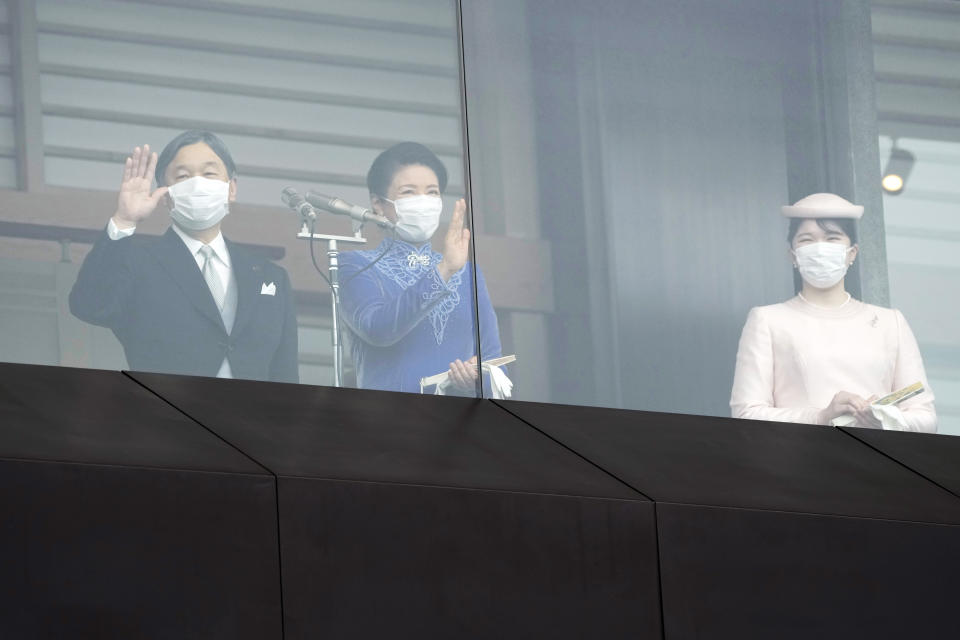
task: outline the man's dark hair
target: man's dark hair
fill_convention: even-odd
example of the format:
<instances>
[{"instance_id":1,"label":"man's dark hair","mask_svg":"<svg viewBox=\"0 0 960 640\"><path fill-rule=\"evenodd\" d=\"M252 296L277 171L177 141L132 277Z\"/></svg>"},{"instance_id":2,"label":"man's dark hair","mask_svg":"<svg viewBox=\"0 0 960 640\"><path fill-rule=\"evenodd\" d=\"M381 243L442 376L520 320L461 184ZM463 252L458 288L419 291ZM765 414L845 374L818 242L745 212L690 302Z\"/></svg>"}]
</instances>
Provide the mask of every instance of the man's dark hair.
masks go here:
<instances>
[{"instance_id":1,"label":"man's dark hair","mask_svg":"<svg viewBox=\"0 0 960 640\"><path fill-rule=\"evenodd\" d=\"M367 185L370 193L384 197L396 173L404 167L412 165L421 165L430 168L437 175L440 191L445 191L448 178L446 168L440 159L429 149L424 145L414 142L401 142L391 147L379 154L372 164L367 175Z\"/></svg>"},{"instance_id":2,"label":"man's dark hair","mask_svg":"<svg viewBox=\"0 0 960 640\"><path fill-rule=\"evenodd\" d=\"M843 231L850 238L851 246L857 243L857 232L856 223L853 219L847 218L814 218L815 221L819 227L825 231L829 231L833 230L829 225L833 225ZM787 236L787 240L791 247L799 227L806 218L791 218Z\"/></svg>"},{"instance_id":3,"label":"man's dark hair","mask_svg":"<svg viewBox=\"0 0 960 640\"><path fill-rule=\"evenodd\" d=\"M165 170L182 147L201 142L205 143L223 162L230 178L235 178L237 174L236 165L225 143L216 135L210 131L198 130L189 130L180 134L170 141L159 155L155 173L156 181L158 186L165 186Z\"/></svg>"}]
</instances>

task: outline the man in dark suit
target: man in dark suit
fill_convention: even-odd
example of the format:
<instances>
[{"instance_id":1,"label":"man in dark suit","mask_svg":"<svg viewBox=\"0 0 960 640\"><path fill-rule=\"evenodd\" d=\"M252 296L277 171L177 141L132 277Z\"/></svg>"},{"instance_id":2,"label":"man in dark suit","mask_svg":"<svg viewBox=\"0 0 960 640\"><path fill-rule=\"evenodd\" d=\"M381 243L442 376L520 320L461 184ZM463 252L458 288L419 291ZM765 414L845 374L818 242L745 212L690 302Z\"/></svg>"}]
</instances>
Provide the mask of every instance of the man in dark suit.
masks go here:
<instances>
[{"instance_id":1,"label":"man in dark suit","mask_svg":"<svg viewBox=\"0 0 960 640\"><path fill-rule=\"evenodd\" d=\"M285 270L224 239L219 227L237 193L236 167L226 146L215 134L202 131L187 131L170 142L158 157L146 144L126 159L116 212L84 261L70 296L70 311L81 320L111 328L123 346L129 366L134 370L236 378L297 382L297 327L289 280ZM164 202L174 223L161 238L134 234L136 225ZM159 188L150 191L154 173Z\"/></svg>"}]
</instances>

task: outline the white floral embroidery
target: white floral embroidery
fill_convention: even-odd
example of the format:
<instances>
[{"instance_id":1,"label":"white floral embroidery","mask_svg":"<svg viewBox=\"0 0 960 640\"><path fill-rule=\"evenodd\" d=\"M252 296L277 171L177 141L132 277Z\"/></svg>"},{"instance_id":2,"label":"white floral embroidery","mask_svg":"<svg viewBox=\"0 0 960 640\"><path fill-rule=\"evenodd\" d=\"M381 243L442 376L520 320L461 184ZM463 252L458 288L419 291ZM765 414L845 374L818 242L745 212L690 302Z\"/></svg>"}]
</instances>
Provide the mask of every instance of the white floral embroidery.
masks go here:
<instances>
[{"instance_id":1,"label":"white floral embroidery","mask_svg":"<svg viewBox=\"0 0 960 640\"><path fill-rule=\"evenodd\" d=\"M465 267L462 267L459 271L453 274L445 286L439 278L435 277L436 281L431 284L431 293L422 293L423 299L429 301L452 290L451 294L444 297L441 302L431 309L429 316L434 332L437 344L442 344L446 324L450 314L459 304L461 299L459 289L462 283L462 277Z\"/></svg>"},{"instance_id":2,"label":"white floral embroidery","mask_svg":"<svg viewBox=\"0 0 960 640\"><path fill-rule=\"evenodd\" d=\"M429 292L423 292L422 297L426 303L443 296L442 300L431 309L428 315L438 345L442 344L446 326L450 315L457 307L461 301L460 288L463 282L462 277L466 267L453 274L447 283L443 283L434 268L442 259L442 254L433 251L428 243L418 249L407 243L395 240L383 257L374 265L377 270L405 290L427 275L432 278ZM372 261L380 255L382 249L359 252Z\"/></svg>"}]
</instances>

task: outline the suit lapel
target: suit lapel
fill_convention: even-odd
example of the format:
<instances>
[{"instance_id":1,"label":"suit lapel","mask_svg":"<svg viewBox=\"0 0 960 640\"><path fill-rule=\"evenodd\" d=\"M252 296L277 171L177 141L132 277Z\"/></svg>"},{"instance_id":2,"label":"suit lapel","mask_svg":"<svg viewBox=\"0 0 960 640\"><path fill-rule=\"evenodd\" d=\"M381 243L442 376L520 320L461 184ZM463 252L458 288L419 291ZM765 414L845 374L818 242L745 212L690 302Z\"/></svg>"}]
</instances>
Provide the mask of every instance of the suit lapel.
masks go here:
<instances>
[{"instance_id":1,"label":"suit lapel","mask_svg":"<svg viewBox=\"0 0 960 640\"><path fill-rule=\"evenodd\" d=\"M228 240L227 245L238 290L237 311L231 335L238 336L253 315L254 306L257 302L262 276L262 267L249 253Z\"/></svg>"},{"instance_id":2,"label":"suit lapel","mask_svg":"<svg viewBox=\"0 0 960 640\"><path fill-rule=\"evenodd\" d=\"M193 257L184 243L170 227L157 244L152 246L157 248L153 252L163 268L179 286L188 300L206 317L225 330L222 318L211 293Z\"/></svg>"}]
</instances>

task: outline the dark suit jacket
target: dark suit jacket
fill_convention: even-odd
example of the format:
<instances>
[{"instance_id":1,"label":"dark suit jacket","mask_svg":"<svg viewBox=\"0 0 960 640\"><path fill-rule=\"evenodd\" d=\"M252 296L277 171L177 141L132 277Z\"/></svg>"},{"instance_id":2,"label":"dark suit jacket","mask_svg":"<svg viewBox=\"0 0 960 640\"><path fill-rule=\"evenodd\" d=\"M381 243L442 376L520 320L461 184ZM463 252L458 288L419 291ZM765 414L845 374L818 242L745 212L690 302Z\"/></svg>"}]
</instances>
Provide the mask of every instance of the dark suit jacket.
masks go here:
<instances>
[{"instance_id":1,"label":"dark suit jacket","mask_svg":"<svg viewBox=\"0 0 960 640\"><path fill-rule=\"evenodd\" d=\"M224 358L228 357L234 378L298 382L298 348L296 319L289 280L284 269L227 241L238 289L237 312L232 332L228 335L207 284L185 244L171 228L161 237L138 235L112 241L105 231L85 259L69 298L71 312L81 320L112 329L124 348L129 366L134 370L208 376L215 376ZM275 283L276 295L261 295L262 285Z\"/></svg>"}]
</instances>

